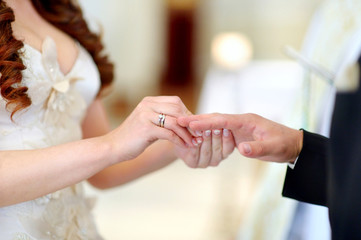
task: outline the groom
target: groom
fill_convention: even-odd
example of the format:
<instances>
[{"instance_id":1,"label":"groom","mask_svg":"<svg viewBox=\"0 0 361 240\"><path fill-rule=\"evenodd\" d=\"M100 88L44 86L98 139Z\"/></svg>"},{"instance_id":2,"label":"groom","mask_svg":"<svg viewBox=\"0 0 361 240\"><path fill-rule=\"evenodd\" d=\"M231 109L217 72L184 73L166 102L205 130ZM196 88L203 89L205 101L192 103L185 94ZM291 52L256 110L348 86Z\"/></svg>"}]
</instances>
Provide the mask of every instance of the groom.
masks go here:
<instances>
[{"instance_id":1,"label":"groom","mask_svg":"<svg viewBox=\"0 0 361 240\"><path fill-rule=\"evenodd\" d=\"M292 129L254 114L242 114L238 115L222 114L213 114L197 115L179 118L178 123L183 126L199 132L214 129L230 129L233 135L235 145L243 156L262 160L289 164L284 185L283 195L298 200L328 207L332 233L332 239L361 239L361 111L361 102L360 77L359 84L351 91L337 94L333 114L330 139L302 130ZM361 62L359 58L357 66L360 70Z\"/></svg>"}]
</instances>

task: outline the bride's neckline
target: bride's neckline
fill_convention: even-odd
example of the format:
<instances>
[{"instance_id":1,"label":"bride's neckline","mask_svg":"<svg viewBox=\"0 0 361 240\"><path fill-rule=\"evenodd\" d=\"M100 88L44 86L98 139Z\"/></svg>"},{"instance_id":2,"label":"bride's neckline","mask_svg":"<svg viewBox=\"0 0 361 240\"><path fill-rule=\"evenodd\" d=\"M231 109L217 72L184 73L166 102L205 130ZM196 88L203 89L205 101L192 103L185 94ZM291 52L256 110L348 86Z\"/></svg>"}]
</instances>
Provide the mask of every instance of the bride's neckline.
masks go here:
<instances>
[{"instance_id":1,"label":"bride's neckline","mask_svg":"<svg viewBox=\"0 0 361 240\"><path fill-rule=\"evenodd\" d=\"M61 69L60 64L58 58L57 58L56 62L59 67L60 72L66 77L67 76L71 74L74 70L80 58L81 46L79 42L75 41L75 43L77 51L77 55L72 65L67 72L65 72ZM43 55L43 51L23 41L24 47L26 47L36 53L42 56ZM55 42L51 37L47 37L48 38L54 42L55 44ZM42 47L46 39L46 38L42 41ZM54 51L57 51L56 44L55 46Z\"/></svg>"}]
</instances>

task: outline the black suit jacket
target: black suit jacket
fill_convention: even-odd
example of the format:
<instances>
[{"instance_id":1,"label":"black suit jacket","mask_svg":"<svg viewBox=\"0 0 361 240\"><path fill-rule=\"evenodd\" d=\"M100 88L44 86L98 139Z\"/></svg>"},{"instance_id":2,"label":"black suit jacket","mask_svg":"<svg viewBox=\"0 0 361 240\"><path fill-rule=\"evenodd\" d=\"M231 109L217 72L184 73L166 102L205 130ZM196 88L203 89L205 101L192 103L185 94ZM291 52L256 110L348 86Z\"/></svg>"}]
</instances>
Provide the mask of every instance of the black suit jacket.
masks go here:
<instances>
[{"instance_id":1,"label":"black suit jacket","mask_svg":"<svg viewBox=\"0 0 361 240\"><path fill-rule=\"evenodd\" d=\"M283 192L284 196L296 199L302 201L327 206L329 209L329 215L333 239L361 239L361 86L357 91L352 93L337 93L332 120L330 140L322 136L304 131L304 144L295 169L288 169L286 175ZM360 59L358 60L359 66L361 65Z\"/></svg>"}]
</instances>

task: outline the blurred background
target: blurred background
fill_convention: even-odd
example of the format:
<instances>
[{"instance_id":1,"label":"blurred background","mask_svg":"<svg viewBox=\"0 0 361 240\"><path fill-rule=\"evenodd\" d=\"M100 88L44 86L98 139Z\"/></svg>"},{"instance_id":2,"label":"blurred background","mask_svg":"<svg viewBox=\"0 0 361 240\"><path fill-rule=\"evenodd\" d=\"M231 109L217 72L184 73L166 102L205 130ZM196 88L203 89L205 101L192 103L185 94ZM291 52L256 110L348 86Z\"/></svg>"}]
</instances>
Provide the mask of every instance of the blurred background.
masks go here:
<instances>
[{"instance_id":1,"label":"blurred background","mask_svg":"<svg viewBox=\"0 0 361 240\"><path fill-rule=\"evenodd\" d=\"M106 50L116 67L116 79L113 92L104 100L114 128L118 125L146 95L179 95L190 110L196 113L217 112L239 113L244 112L255 112L298 129L302 124L299 91L302 87L302 69L285 55L283 49L286 44L298 50L301 49L313 14L322 0L104 0L100 2L95 0L80 0L85 14L93 30L102 32ZM236 151L216 169L189 169L180 161L131 183L111 190L101 192L88 187L89 195L98 197L94 212L99 230L105 239L142 240L214 240L251 239L291 239L290 234L297 206L295 201L282 198L281 193L286 166L265 163L243 158ZM310 227L312 235L317 236Z\"/></svg>"}]
</instances>

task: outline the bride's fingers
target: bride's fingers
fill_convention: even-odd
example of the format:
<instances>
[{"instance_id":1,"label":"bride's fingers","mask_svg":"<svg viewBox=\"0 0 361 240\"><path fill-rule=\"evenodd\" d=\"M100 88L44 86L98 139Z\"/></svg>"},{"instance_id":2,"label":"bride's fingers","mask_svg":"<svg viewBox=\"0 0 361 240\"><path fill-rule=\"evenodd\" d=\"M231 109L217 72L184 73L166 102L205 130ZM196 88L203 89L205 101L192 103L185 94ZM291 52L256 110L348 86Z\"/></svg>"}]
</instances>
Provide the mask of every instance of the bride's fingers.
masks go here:
<instances>
[{"instance_id":1,"label":"bride's fingers","mask_svg":"<svg viewBox=\"0 0 361 240\"><path fill-rule=\"evenodd\" d=\"M198 137L200 135L197 135L197 133L191 129L187 127L186 129L187 129L190 134L194 137ZM178 119L177 122L178 126L179 124L178 123Z\"/></svg>"},{"instance_id":2,"label":"bride's fingers","mask_svg":"<svg viewBox=\"0 0 361 240\"><path fill-rule=\"evenodd\" d=\"M187 116L190 114L189 110L185 107L183 103L182 104L178 103L173 103L158 101L154 101L152 97L151 99L153 100L145 100L140 103L139 106L140 109L150 109L155 112L159 113L163 113L174 117Z\"/></svg>"},{"instance_id":3,"label":"bride's fingers","mask_svg":"<svg viewBox=\"0 0 361 240\"><path fill-rule=\"evenodd\" d=\"M158 129L157 130L155 134L154 134L156 138L170 141L171 142L180 147L187 147L185 143L177 134L170 130L164 128L160 128Z\"/></svg>"},{"instance_id":4,"label":"bride's fingers","mask_svg":"<svg viewBox=\"0 0 361 240\"><path fill-rule=\"evenodd\" d=\"M231 131L227 129L223 129L222 146L224 147L222 148L223 154L223 158L225 158L227 157L233 152L236 145L234 140L233 135Z\"/></svg>"},{"instance_id":5,"label":"bride's fingers","mask_svg":"<svg viewBox=\"0 0 361 240\"><path fill-rule=\"evenodd\" d=\"M203 142L201 146L200 147L200 151L199 158L198 167L203 168L205 168L209 166L212 156L212 131L210 130L208 130L203 133Z\"/></svg>"},{"instance_id":6,"label":"bride's fingers","mask_svg":"<svg viewBox=\"0 0 361 240\"><path fill-rule=\"evenodd\" d=\"M192 136L187 129L182 127L178 125L177 121L174 117L166 115L167 114L155 114L156 116L152 118L152 122L160 128L164 128L168 130L172 131L182 139L187 145L192 146Z\"/></svg>"},{"instance_id":7,"label":"bride's fingers","mask_svg":"<svg viewBox=\"0 0 361 240\"><path fill-rule=\"evenodd\" d=\"M190 146L192 146L192 140L193 138L191 134L187 129L182 127L177 124L177 122L176 118L169 116L170 117L166 117L166 119L164 127L165 128L172 130L174 132L180 137Z\"/></svg>"},{"instance_id":8,"label":"bride's fingers","mask_svg":"<svg viewBox=\"0 0 361 240\"><path fill-rule=\"evenodd\" d=\"M173 117L177 118L181 116L185 116L187 110L178 105L166 103L154 103L149 106L154 112L163 113Z\"/></svg>"},{"instance_id":9,"label":"bride's fingers","mask_svg":"<svg viewBox=\"0 0 361 240\"><path fill-rule=\"evenodd\" d=\"M193 114L185 107L185 106L179 97L164 96L160 96L158 97L145 97L141 103L140 103L139 107L149 109L157 113L162 114L163 114L177 118L181 116L188 116ZM190 132L192 136L197 137L197 134L189 128L187 128L189 133ZM179 125L178 122L177 125Z\"/></svg>"},{"instance_id":10,"label":"bride's fingers","mask_svg":"<svg viewBox=\"0 0 361 240\"><path fill-rule=\"evenodd\" d=\"M200 152L199 147L194 147L196 148L188 148L187 151L187 158L186 156L183 160L186 164L188 166L192 168L198 168L199 162L199 156Z\"/></svg>"},{"instance_id":11,"label":"bride's fingers","mask_svg":"<svg viewBox=\"0 0 361 240\"><path fill-rule=\"evenodd\" d=\"M178 96L159 96L155 97L146 97L145 100L150 102L159 103L168 103L176 105L181 107L186 115L192 115L192 114L187 108L182 101Z\"/></svg>"},{"instance_id":12,"label":"bride's fingers","mask_svg":"<svg viewBox=\"0 0 361 240\"><path fill-rule=\"evenodd\" d=\"M222 147L222 130L218 129L212 131L212 158L210 164L212 166L218 166L220 162L221 162L223 158Z\"/></svg>"}]
</instances>

